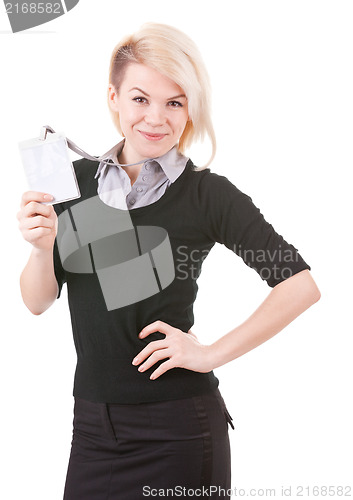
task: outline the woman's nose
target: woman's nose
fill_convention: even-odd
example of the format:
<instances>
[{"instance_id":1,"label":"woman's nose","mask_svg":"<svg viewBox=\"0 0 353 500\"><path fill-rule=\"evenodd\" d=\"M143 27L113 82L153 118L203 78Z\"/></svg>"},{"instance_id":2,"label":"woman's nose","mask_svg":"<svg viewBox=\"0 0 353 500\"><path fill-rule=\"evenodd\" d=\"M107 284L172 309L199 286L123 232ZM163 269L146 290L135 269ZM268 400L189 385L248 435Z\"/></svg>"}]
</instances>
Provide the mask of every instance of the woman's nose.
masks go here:
<instances>
[{"instance_id":1,"label":"woman's nose","mask_svg":"<svg viewBox=\"0 0 353 500\"><path fill-rule=\"evenodd\" d=\"M156 106L150 105L146 111L145 118L146 123L147 123L153 126L164 124L166 119L165 110L159 106Z\"/></svg>"}]
</instances>

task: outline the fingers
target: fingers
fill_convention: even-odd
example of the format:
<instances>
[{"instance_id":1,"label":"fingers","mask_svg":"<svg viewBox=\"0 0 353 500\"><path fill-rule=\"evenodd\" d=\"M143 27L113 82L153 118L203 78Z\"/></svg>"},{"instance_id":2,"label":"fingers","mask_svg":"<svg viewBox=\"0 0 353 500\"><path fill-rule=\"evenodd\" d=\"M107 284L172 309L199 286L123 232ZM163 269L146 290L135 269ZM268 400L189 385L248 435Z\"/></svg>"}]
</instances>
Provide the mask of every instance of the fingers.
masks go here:
<instances>
[{"instance_id":1,"label":"fingers","mask_svg":"<svg viewBox=\"0 0 353 500\"><path fill-rule=\"evenodd\" d=\"M44 204L43 201L49 201L54 198L49 194L33 191L27 191L22 195L21 202L21 209L17 214L17 218L19 222L19 228L25 240L29 242L39 249L50 249L56 236L57 226L57 216L53 206Z\"/></svg>"},{"instance_id":2,"label":"fingers","mask_svg":"<svg viewBox=\"0 0 353 500\"><path fill-rule=\"evenodd\" d=\"M156 379L165 373L169 370L175 367L172 359L168 359L168 360L162 363L150 376L150 380L154 380Z\"/></svg>"},{"instance_id":3,"label":"fingers","mask_svg":"<svg viewBox=\"0 0 353 500\"><path fill-rule=\"evenodd\" d=\"M53 218L49 218L41 215L35 215L37 216L24 217L20 219L20 221L19 226L21 230L30 230L41 227L46 228L53 230L55 226L55 221Z\"/></svg>"},{"instance_id":4,"label":"fingers","mask_svg":"<svg viewBox=\"0 0 353 500\"><path fill-rule=\"evenodd\" d=\"M165 344L164 339L163 340L159 340L151 342L133 359L132 364L136 365L140 363L153 353L156 349L162 349L167 348Z\"/></svg>"},{"instance_id":5,"label":"fingers","mask_svg":"<svg viewBox=\"0 0 353 500\"><path fill-rule=\"evenodd\" d=\"M28 203L32 201L40 203L51 201L53 200L53 196L47 193L32 191L27 191L22 195L21 202L21 208L24 208Z\"/></svg>"},{"instance_id":6,"label":"fingers","mask_svg":"<svg viewBox=\"0 0 353 500\"><path fill-rule=\"evenodd\" d=\"M54 220L56 219L55 211L52 205L46 205L42 203L47 199L48 196L52 198L50 195L43 193L32 191L27 191L22 195L21 202L21 206L20 210L17 214L17 218L20 222L24 219L30 217L38 215L51 218Z\"/></svg>"},{"instance_id":7,"label":"fingers","mask_svg":"<svg viewBox=\"0 0 353 500\"><path fill-rule=\"evenodd\" d=\"M163 359L170 358L170 354L168 357L169 352L167 348L153 352L151 355L138 369L141 373L142 372L148 369L152 366L158 361Z\"/></svg>"},{"instance_id":8,"label":"fingers","mask_svg":"<svg viewBox=\"0 0 353 500\"><path fill-rule=\"evenodd\" d=\"M37 215L41 215L45 217L49 217L53 214L54 210L53 206L51 205L45 205L39 202L34 201L30 201L25 205L23 206L19 212L18 211L17 218L19 219L22 217L31 217Z\"/></svg>"},{"instance_id":9,"label":"fingers","mask_svg":"<svg viewBox=\"0 0 353 500\"><path fill-rule=\"evenodd\" d=\"M28 230L24 230L22 234L24 235L25 240L34 245L39 247L38 241L43 238L52 234L52 229L44 227L39 227Z\"/></svg>"},{"instance_id":10,"label":"fingers","mask_svg":"<svg viewBox=\"0 0 353 500\"><path fill-rule=\"evenodd\" d=\"M169 333L173 330L175 330L175 328L168 324L160 320L158 320L143 328L139 334L139 338L143 338L153 332L158 331L161 333L165 334Z\"/></svg>"}]
</instances>

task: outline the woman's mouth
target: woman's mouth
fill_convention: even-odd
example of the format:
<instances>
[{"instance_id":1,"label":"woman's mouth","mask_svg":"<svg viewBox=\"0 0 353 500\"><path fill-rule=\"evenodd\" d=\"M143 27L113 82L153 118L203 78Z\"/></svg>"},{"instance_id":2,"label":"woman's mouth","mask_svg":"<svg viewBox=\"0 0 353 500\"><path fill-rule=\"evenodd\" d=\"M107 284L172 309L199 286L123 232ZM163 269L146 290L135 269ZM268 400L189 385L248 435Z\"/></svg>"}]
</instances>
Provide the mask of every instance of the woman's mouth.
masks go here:
<instances>
[{"instance_id":1,"label":"woman's mouth","mask_svg":"<svg viewBox=\"0 0 353 500\"><path fill-rule=\"evenodd\" d=\"M157 141L163 139L163 137L167 134L159 134L149 133L141 131L139 131L145 138L151 141Z\"/></svg>"}]
</instances>

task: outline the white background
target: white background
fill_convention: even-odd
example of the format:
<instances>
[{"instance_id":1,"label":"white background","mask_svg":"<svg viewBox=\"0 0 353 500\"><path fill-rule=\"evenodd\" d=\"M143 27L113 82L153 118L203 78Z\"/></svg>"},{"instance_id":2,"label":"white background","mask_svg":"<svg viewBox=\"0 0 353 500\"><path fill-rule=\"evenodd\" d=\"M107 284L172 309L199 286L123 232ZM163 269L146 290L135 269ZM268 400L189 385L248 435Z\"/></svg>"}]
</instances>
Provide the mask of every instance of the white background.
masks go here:
<instances>
[{"instance_id":1,"label":"white background","mask_svg":"<svg viewBox=\"0 0 353 500\"><path fill-rule=\"evenodd\" d=\"M65 288L62 296L43 316L33 316L22 303L18 279L30 253L30 245L21 238L16 217L22 192L27 190L16 143L37 136L41 126L47 124L66 135L92 155L101 155L121 139L114 128L105 100L111 51L124 35L136 31L144 21L164 22L181 29L196 41L210 74L213 91L213 116L219 150L210 170L228 177L234 184L249 195L275 229L299 249L321 291L322 299L269 341L241 357L215 370L223 397L234 420L235 430L229 429L232 451L232 488L274 488L280 497L282 487L292 487L291 496L295 497L303 485L303 498L315 498L314 486L352 486L352 323L351 316L352 258L351 187L353 112L353 80L352 59L353 37L353 6L351 1L228 1L140 1L127 2L82 0L68 15L22 33L12 34L3 8L0 17L1 90L0 95L1 124L2 220L1 245L2 278L1 295L1 453L4 459L1 471L0 497L6 499L61 500L71 442L73 400L72 387L76 359ZM270 292L270 288L232 252L217 243L204 264L196 303L194 331L203 343L211 343L244 321ZM206 141L187 153L200 166L209 156L210 146Z\"/></svg>"}]
</instances>

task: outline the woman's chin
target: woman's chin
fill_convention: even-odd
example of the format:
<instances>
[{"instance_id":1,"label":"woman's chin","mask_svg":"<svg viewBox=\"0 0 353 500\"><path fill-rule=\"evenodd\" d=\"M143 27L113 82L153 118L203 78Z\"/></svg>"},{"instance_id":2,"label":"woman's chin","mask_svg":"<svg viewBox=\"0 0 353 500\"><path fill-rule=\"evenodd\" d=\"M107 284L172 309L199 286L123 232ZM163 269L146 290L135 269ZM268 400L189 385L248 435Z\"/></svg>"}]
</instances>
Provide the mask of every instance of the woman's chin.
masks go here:
<instances>
[{"instance_id":1,"label":"woman's chin","mask_svg":"<svg viewBox=\"0 0 353 500\"><path fill-rule=\"evenodd\" d=\"M169 145L163 144L165 145L154 143L156 144L152 144L147 147L140 148L139 153L139 157L140 155L141 159L146 158L156 158L161 156L167 153L171 148Z\"/></svg>"}]
</instances>

